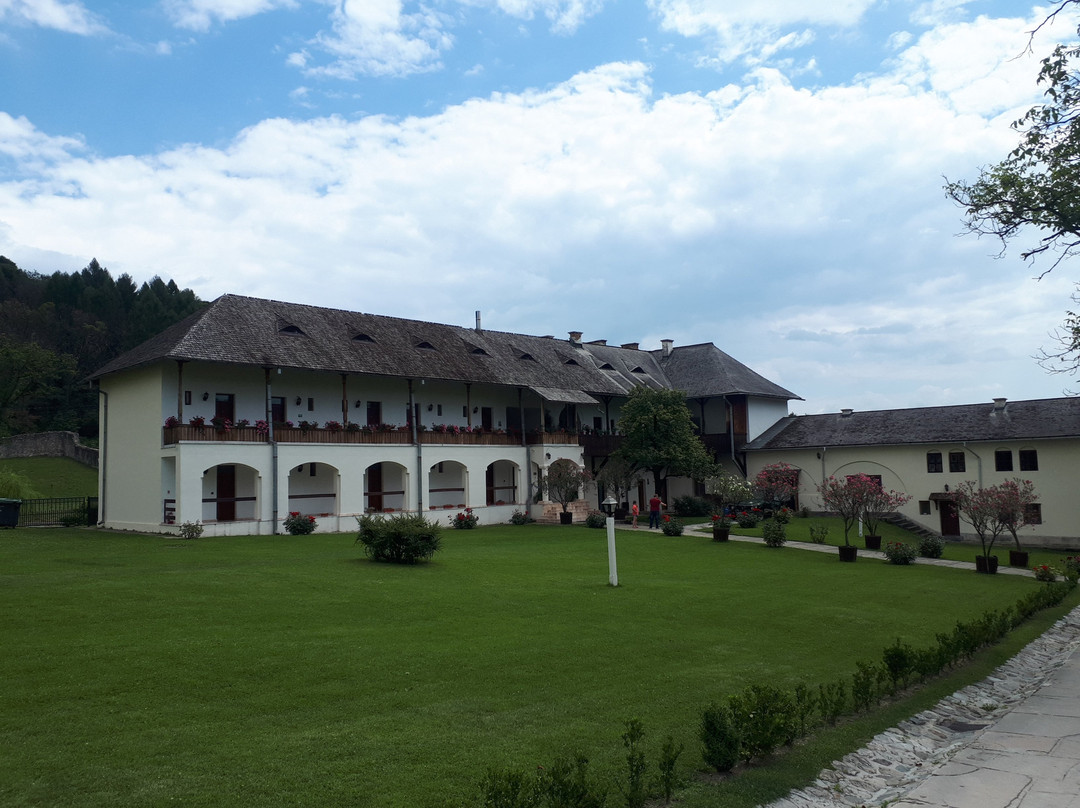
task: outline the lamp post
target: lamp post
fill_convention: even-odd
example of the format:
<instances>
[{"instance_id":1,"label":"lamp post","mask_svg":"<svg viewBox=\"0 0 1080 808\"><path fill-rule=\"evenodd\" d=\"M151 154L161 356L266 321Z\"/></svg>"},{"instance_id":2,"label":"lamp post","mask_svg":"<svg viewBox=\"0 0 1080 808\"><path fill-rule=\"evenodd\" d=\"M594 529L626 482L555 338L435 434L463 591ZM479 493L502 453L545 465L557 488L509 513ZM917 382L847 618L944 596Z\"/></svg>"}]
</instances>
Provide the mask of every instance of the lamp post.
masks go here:
<instances>
[{"instance_id":1,"label":"lamp post","mask_svg":"<svg viewBox=\"0 0 1080 808\"><path fill-rule=\"evenodd\" d=\"M608 495L602 503L602 507L607 515L606 523L608 550L609 572L609 586L618 587L618 581L613 509L617 502L612 496Z\"/></svg>"}]
</instances>

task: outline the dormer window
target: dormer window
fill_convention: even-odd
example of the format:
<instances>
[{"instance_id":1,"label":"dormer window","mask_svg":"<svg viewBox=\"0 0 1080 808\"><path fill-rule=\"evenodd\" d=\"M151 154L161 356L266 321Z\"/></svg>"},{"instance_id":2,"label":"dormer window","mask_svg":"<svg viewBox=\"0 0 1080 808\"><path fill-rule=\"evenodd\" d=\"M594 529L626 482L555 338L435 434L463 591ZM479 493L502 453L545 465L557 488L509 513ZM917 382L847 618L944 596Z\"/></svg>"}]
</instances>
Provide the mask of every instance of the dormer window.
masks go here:
<instances>
[{"instance_id":1,"label":"dormer window","mask_svg":"<svg viewBox=\"0 0 1080 808\"><path fill-rule=\"evenodd\" d=\"M519 355L519 360L528 361L536 361L534 357L529 353L526 352Z\"/></svg>"},{"instance_id":2,"label":"dormer window","mask_svg":"<svg viewBox=\"0 0 1080 808\"><path fill-rule=\"evenodd\" d=\"M357 333L351 338L355 342L370 343L374 343L375 341L371 336L365 333Z\"/></svg>"},{"instance_id":3,"label":"dormer window","mask_svg":"<svg viewBox=\"0 0 1080 808\"><path fill-rule=\"evenodd\" d=\"M565 361L565 365L579 366L579 363L574 358L570 358Z\"/></svg>"},{"instance_id":4,"label":"dormer window","mask_svg":"<svg viewBox=\"0 0 1080 808\"><path fill-rule=\"evenodd\" d=\"M638 366L635 366L631 371L632 373L641 374L645 374L646 372L642 367Z\"/></svg>"},{"instance_id":5,"label":"dormer window","mask_svg":"<svg viewBox=\"0 0 1080 808\"><path fill-rule=\"evenodd\" d=\"M426 341L420 341L416 346L416 348L426 350L436 350L434 346L430 342Z\"/></svg>"},{"instance_id":6,"label":"dormer window","mask_svg":"<svg viewBox=\"0 0 1080 808\"><path fill-rule=\"evenodd\" d=\"M472 349L471 354L475 355L484 356L490 356L490 354L484 349L480 347L476 347Z\"/></svg>"},{"instance_id":7,"label":"dormer window","mask_svg":"<svg viewBox=\"0 0 1080 808\"><path fill-rule=\"evenodd\" d=\"M601 365L600 364L600 369L605 370L614 370L614 367L609 363L606 362Z\"/></svg>"},{"instance_id":8,"label":"dormer window","mask_svg":"<svg viewBox=\"0 0 1080 808\"><path fill-rule=\"evenodd\" d=\"M297 326L292 324L288 324L280 327L278 332L282 334L303 335L306 335L304 331Z\"/></svg>"}]
</instances>

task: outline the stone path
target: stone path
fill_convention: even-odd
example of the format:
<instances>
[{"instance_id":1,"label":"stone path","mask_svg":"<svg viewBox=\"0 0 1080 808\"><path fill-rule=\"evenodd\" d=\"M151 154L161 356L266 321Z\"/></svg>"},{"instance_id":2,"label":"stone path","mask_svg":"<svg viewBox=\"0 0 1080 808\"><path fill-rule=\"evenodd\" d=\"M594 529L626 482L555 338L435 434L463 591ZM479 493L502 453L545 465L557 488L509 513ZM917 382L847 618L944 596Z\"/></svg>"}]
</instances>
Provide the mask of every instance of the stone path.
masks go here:
<instances>
[{"instance_id":1,"label":"stone path","mask_svg":"<svg viewBox=\"0 0 1080 808\"><path fill-rule=\"evenodd\" d=\"M1080 652L1080 611L1078 607L986 678L947 697L931 708L874 737L867 745L837 761L811 785L771 804L766 808L867 808L887 805L891 808L1080 808ZM972 569L973 563L921 559L916 562ZM836 552L835 547L789 542L791 546L814 551ZM998 574L1032 575L1030 570L1001 567ZM883 558L883 553L859 549L860 557ZM732 540L761 541L732 535Z\"/></svg>"}]
</instances>

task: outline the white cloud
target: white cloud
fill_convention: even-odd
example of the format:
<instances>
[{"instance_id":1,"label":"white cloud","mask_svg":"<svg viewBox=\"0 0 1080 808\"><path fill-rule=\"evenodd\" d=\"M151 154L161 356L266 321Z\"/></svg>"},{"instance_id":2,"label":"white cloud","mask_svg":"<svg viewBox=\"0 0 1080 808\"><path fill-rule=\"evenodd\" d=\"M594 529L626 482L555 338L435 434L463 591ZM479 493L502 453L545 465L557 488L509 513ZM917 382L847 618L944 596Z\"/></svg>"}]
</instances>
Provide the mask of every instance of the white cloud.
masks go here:
<instances>
[{"instance_id":1,"label":"white cloud","mask_svg":"<svg viewBox=\"0 0 1080 808\"><path fill-rule=\"evenodd\" d=\"M30 24L74 34L88 36L107 32L108 28L96 15L87 10L81 2L63 2L63 0L0 0L0 23L9 21L15 23Z\"/></svg>"},{"instance_id":2,"label":"white cloud","mask_svg":"<svg viewBox=\"0 0 1080 808\"><path fill-rule=\"evenodd\" d=\"M388 75L401 76L438 69L440 54L452 45L452 37L445 29L447 21L442 15L423 6L413 13L405 13L401 0L341 0L336 3L331 15L332 33L321 33L310 43L313 49L330 56L327 64L315 64L316 60L308 51L292 54L289 63L303 67L309 74L348 79L362 75L381 76Z\"/></svg>"},{"instance_id":3,"label":"white cloud","mask_svg":"<svg viewBox=\"0 0 1080 808\"><path fill-rule=\"evenodd\" d=\"M605 0L493 0L492 4L505 13L523 19L532 19L535 14L541 13L551 22L553 30L559 33L571 33L576 30L588 19L601 11L605 4ZM484 0L463 0L468 5L485 5Z\"/></svg>"},{"instance_id":4,"label":"white cloud","mask_svg":"<svg viewBox=\"0 0 1080 808\"><path fill-rule=\"evenodd\" d=\"M207 31L215 22L226 23L282 8L297 8L297 0L162 0L166 12L175 25L182 28L198 31Z\"/></svg>"},{"instance_id":5,"label":"white cloud","mask_svg":"<svg viewBox=\"0 0 1080 808\"><path fill-rule=\"evenodd\" d=\"M1023 34L1017 21L1011 39L988 22L921 38L898 56L894 72L848 86L796 89L777 70L758 68L751 83L655 98L645 64L604 64L548 89L477 98L425 117L261 121L221 148L189 146L146 157L99 158L81 155L79 141L47 136L22 119L0 117L0 141L28 170L20 182L0 183L0 253L18 261L62 244L74 270L95 256L115 272L170 277L207 298L231 292L467 324L478 307L488 327L538 333L581 327L614 343L671 336L679 344L709 340L808 399L805 411L988 399L992 392L1020 399L1038 388L1041 371L1028 359L1062 315L1071 287L1064 276L1035 284L1017 260L992 261L993 245L956 237L961 213L943 198L942 175L967 176L1005 153L1015 138L998 111L1029 102L1036 88L1002 57ZM396 24L395 9L383 6L384 17L364 17L369 31ZM950 78L950 49L964 53L969 68Z\"/></svg>"}]
</instances>

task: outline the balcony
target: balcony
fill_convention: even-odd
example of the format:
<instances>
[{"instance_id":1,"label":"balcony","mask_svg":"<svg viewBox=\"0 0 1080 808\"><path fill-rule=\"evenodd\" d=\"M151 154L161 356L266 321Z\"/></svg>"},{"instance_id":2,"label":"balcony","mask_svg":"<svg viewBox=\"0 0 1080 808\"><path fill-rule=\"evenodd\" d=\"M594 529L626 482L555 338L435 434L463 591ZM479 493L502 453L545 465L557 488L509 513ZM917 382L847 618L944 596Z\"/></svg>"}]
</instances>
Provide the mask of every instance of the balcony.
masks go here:
<instances>
[{"instance_id":1,"label":"balcony","mask_svg":"<svg viewBox=\"0 0 1080 808\"><path fill-rule=\"evenodd\" d=\"M276 427L273 438L280 443L407 445L412 444L412 433L408 428L385 430ZM201 426L182 425L163 428L162 445L173 445L182 441L209 442L268 442L269 434L254 427L232 427L228 429L218 429L210 425ZM427 445L521 446L520 433L429 431L421 431L419 435L419 443ZM544 433L545 438L550 436L552 440L528 441L532 443L563 443L562 436L553 433Z\"/></svg>"}]
</instances>

